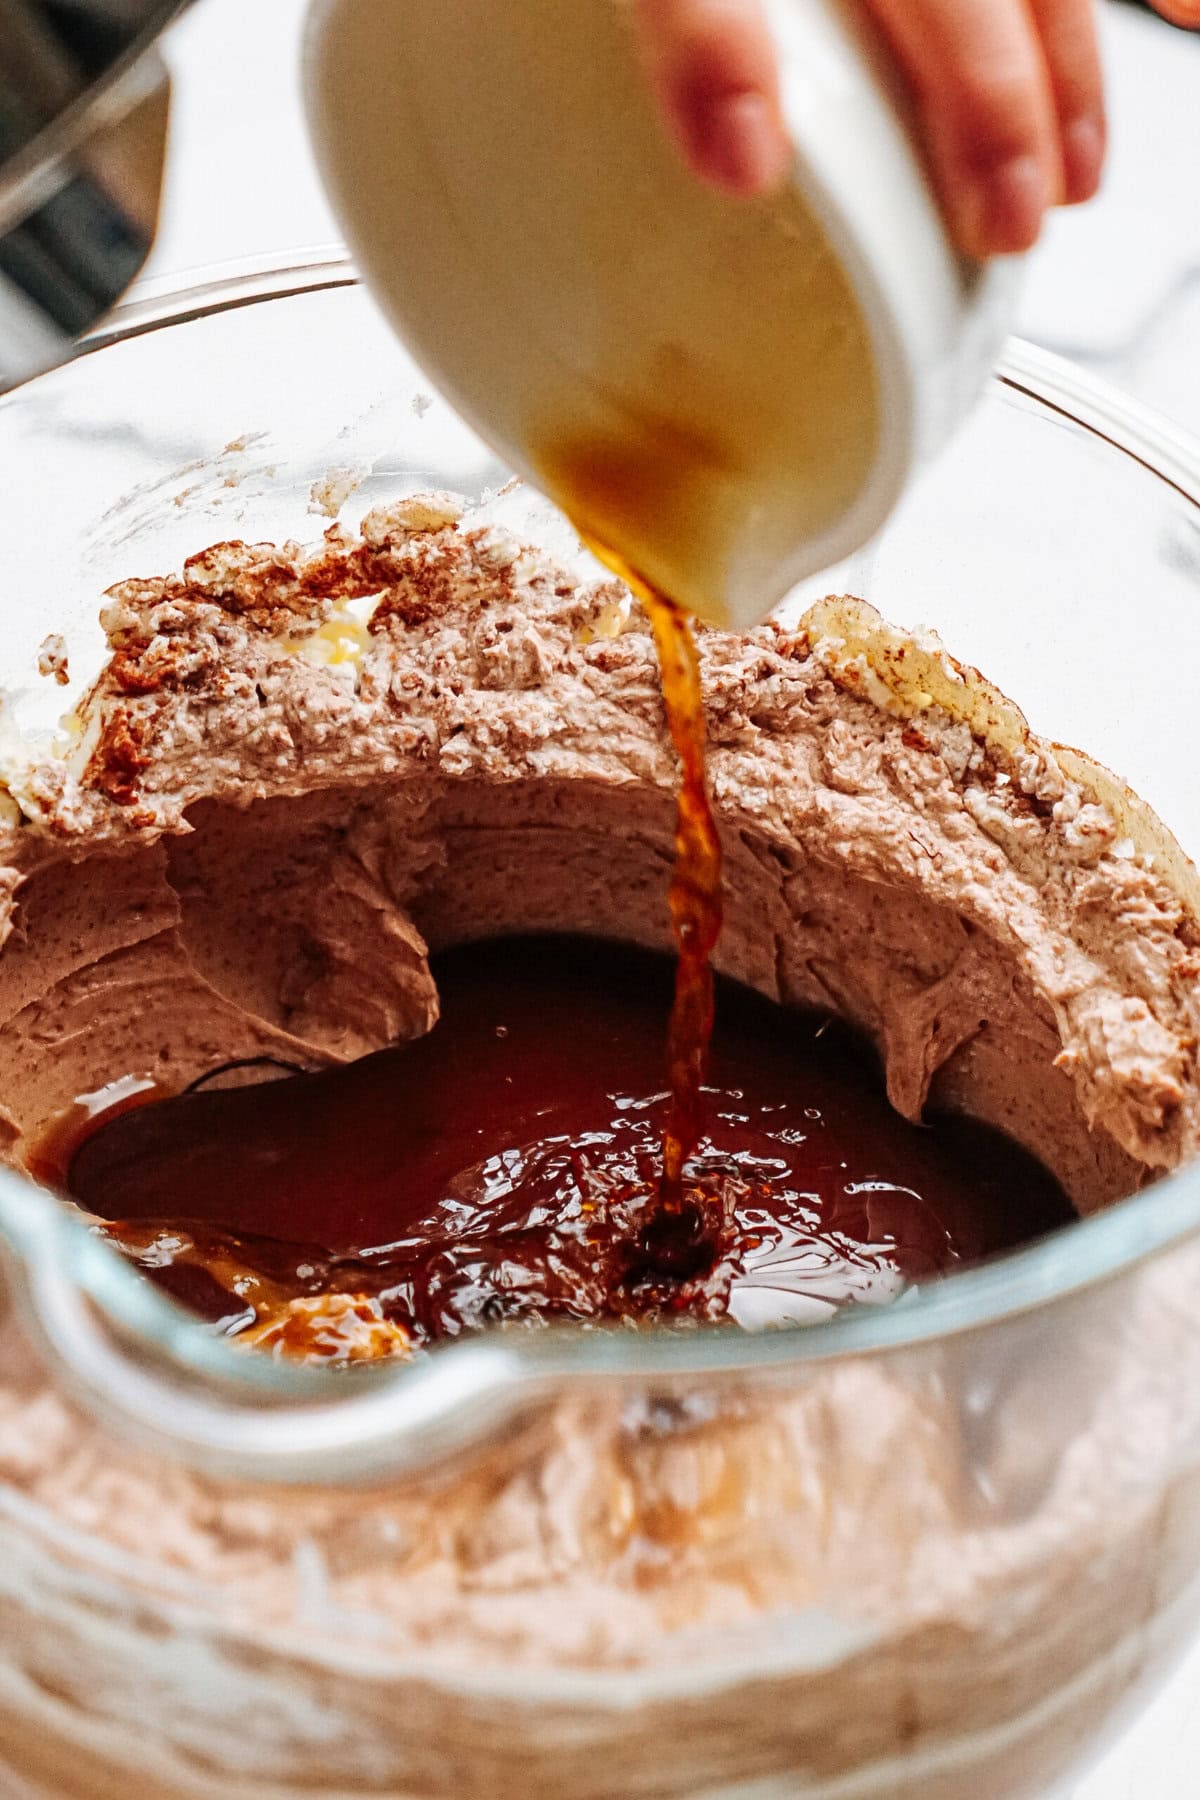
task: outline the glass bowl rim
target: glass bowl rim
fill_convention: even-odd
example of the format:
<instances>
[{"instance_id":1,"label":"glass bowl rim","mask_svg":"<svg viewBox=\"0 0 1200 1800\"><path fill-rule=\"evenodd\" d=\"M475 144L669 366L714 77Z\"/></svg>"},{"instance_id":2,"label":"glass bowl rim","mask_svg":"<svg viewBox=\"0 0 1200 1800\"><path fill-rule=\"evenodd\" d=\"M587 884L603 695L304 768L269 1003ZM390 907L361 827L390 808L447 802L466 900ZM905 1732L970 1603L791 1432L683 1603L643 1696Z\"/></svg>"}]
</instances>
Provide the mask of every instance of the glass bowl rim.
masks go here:
<instances>
[{"instance_id":1,"label":"glass bowl rim","mask_svg":"<svg viewBox=\"0 0 1200 1800\"><path fill-rule=\"evenodd\" d=\"M374 1416L394 1433L403 1411L419 1433L458 1410L466 1440L482 1435L481 1410L499 1422L498 1395L578 1378L667 1378L770 1370L906 1349L1008 1321L1109 1281L1200 1231L1199 1162L1050 1237L907 1293L887 1306L848 1309L826 1322L756 1334L711 1327L681 1332L571 1331L500 1333L449 1343L414 1364L338 1373L339 1457L355 1442L354 1414L369 1437ZM13 1170L0 1169L0 1251L42 1343L96 1398L94 1372L61 1341L68 1319L94 1314L104 1323L127 1368L158 1366L165 1377L211 1383L230 1401L236 1395L260 1415L274 1409L281 1424L299 1408L313 1429L292 1437L273 1474L313 1480L333 1449L325 1424L333 1417L329 1372L286 1367L212 1336L84 1227L53 1196ZM1090 373L1021 339L1011 339L992 379L1067 420L1137 464L1200 509L1200 442ZM106 322L79 344L76 359L148 334L243 307L361 285L351 259L338 245L319 245L283 263L266 256L189 272L188 286L175 279L142 280ZM147 1393L139 1413L156 1438L186 1435L185 1426ZM247 1438L239 1431L239 1450L219 1459L245 1469ZM352 1457L336 1473L348 1479L356 1473Z\"/></svg>"}]
</instances>

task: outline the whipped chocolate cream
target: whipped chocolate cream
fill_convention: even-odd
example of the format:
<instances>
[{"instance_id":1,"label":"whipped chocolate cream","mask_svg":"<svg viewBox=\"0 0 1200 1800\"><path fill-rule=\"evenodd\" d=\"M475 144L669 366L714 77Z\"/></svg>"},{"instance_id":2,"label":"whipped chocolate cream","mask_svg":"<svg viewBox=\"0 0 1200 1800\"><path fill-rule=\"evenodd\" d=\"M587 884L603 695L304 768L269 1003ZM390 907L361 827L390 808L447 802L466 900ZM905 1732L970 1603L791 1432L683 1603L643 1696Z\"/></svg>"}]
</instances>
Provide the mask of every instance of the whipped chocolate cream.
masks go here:
<instances>
[{"instance_id":1,"label":"whipped chocolate cream","mask_svg":"<svg viewBox=\"0 0 1200 1800\"><path fill-rule=\"evenodd\" d=\"M14 1321L0 1325L0 1477L17 1504L45 1508L63 1532L166 1573L143 1613L119 1610L120 1656L94 1651L86 1583L71 1613L48 1579L6 1632L0 1726L27 1739L24 1764L70 1793L119 1792L134 1772L162 1795L319 1792L691 1793L778 1778L840 1795L960 1795L962 1768L986 1773L972 1792L1001 1794L1016 1743L1026 1772L1054 1768L1169 1636L1166 1595L1184 1611L1200 1502L1171 1386L1199 1379L1191 1262L1135 1270L1117 1308L1098 1290L1059 1306L1052 1358L1036 1328L812 1366L772 1382L607 1385L561 1395L509 1441L425 1482L374 1492L263 1494L160 1465L77 1413L22 1353ZM105 611L112 653L61 756L11 760L2 856L7 937L0 958L0 1082L15 1161L76 1097L134 1077L177 1088L222 1060L263 1055L318 1069L426 1029L438 1012L429 951L503 929L598 932L664 948L675 780L646 622L618 582L584 583L438 494L368 514L359 537L332 530L319 548L217 545L170 578L122 583ZM932 1102L1001 1126L1053 1170L1081 1214L1102 1208L1194 1154L1199 1123L1196 877L1160 825L1104 770L1031 736L1016 710L932 642L895 633L859 602L815 607L795 630L701 634L713 794L727 855L722 969L782 1003L839 1012L880 1047L892 1103L913 1120ZM134 1744L112 1734L130 1680L191 1692L172 1634L203 1597L205 1682L218 1673L245 1713L237 1745L215 1747L189 1716L157 1706Z\"/></svg>"},{"instance_id":2,"label":"whipped chocolate cream","mask_svg":"<svg viewBox=\"0 0 1200 1800\"><path fill-rule=\"evenodd\" d=\"M664 945L674 777L650 637L638 608L615 580L584 585L498 528L460 526L458 501L432 494L370 513L358 538L333 528L318 549L223 544L192 557L179 577L123 582L103 613L113 654L78 710L77 739L64 756L9 769L16 820L0 838L6 941L0 960L0 1084L19 1150L79 1095L140 1074L174 1091L222 1060L270 1054L307 1069L346 1059L427 1029L438 1011L427 951L499 929L590 931ZM1094 767L1021 731L995 695L986 719L963 716L984 690L942 652L892 634L860 603L824 604L792 631L701 635L713 797L725 838L727 926L716 956L723 970L785 1004L836 1010L879 1044L894 1106L916 1120L930 1097L1002 1127L1050 1166L1081 1211L1092 1211L1189 1155L1197 1139L1197 919L1185 880L1137 821L1102 801ZM907 695L888 658L923 680ZM875 669L854 634L878 649ZM927 691L939 668L945 697Z\"/></svg>"}]
</instances>

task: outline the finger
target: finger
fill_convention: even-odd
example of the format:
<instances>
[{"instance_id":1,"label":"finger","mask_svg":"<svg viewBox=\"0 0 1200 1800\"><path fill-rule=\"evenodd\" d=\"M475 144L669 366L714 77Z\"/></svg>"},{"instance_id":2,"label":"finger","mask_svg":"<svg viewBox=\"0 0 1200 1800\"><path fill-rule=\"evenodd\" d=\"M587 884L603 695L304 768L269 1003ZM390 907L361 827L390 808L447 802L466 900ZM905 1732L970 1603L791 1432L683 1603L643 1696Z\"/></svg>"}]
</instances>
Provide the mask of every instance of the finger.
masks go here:
<instances>
[{"instance_id":1,"label":"finger","mask_svg":"<svg viewBox=\"0 0 1200 1800\"><path fill-rule=\"evenodd\" d=\"M771 190L782 181L791 161L791 148L781 114L775 52L759 0L635 0L635 10L646 68L669 130L690 166L702 179L728 192L749 197Z\"/></svg>"},{"instance_id":2,"label":"finger","mask_svg":"<svg viewBox=\"0 0 1200 1800\"><path fill-rule=\"evenodd\" d=\"M1155 10L1164 18L1174 24L1193 29L1200 28L1200 0L1152 0Z\"/></svg>"},{"instance_id":3,"label":"finger","mask_svg":"<svg viewBox=\"0 0 1200 1800\"><path fill-rule=\"evenodd\" d=\"M871 9L911 87L923 129L934 179L959 247L976 257L1027 250L1039 236L1043 216L1062 186L1056 113L1045 60L1025 0L868 0Z\"/></svg>"},{"instance_id":4,"label":"finger","mask_svg":"<svg viewBox=\"0 0 1200 1800\"><path fill-rule=\"evenodd\" d=\"M1045 58L1058 119L1063 183L1061 198L1071 205L1092 198L1099 186L1106 146L1102 69L1092 0L1029 0Z\"/></svg>"}]
</instances>

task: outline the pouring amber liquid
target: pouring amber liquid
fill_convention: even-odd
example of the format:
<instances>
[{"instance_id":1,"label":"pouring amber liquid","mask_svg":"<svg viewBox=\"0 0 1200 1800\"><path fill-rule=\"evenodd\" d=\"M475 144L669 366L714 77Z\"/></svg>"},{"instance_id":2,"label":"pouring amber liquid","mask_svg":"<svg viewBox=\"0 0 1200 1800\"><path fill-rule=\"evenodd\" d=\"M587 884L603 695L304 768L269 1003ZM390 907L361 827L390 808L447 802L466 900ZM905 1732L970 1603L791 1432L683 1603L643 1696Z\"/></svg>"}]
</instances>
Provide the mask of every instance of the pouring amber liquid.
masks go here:
<instances>
[{"instance_id":1,"label":"pouring amber liquid","mask_svg":"<svg viewBox=\"0 0 1200 1800\"><path fill-rule=\"evenodd\" d=\"M679 956L667 1047L672 1102L664 1133L659 1201L663 1214L678 1219L683 1215L685 1166L704 1133L702 1089L713 1022L713 977L711 960L722 926L722 864L720 840L709 801L706 765L706 734L698 650L689 618L681 606L646 580L609 546L609 534L626 543L652 531L667 540L687 530L698 488L729 458L718 443L665 421L639 421L639 429L618 445L581 441L560 447L543 461L546 485L574 521L592 552L636 593L649 617L656 645L667 722L680 764L674 867L668 902Z\"/></svg>"}]
</instances>

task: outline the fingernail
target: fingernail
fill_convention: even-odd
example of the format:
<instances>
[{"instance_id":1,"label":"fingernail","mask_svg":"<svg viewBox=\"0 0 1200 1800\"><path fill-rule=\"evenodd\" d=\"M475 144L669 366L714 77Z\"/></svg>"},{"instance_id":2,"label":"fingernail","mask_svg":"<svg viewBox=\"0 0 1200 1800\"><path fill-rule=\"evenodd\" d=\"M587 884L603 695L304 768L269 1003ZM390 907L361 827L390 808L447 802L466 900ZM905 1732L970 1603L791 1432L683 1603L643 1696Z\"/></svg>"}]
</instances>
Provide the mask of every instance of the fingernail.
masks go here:
<instances>
[{"instance_id":1,"label":"fingernail","mask_svg":"<svg viewBox=\"0 0 1200 1800\"><path fill-rule=\"evenodd\" d=\"M1062 151L1065 197L1068 204L1076 204L1091 199L1098 190L1105 154L1105 132L1102 122L1093 117L1085 116L1073 120L1064 127L1062 134Z\"/></svg>"},{"instance_id":2,"label":"fingernail","mask_svg":"<svg viewBox=\"0 0 1200 1800\"><path fill-rule=\"evenodd\" d=\"M1021 155L1001 165L984 176L970 197L966 210L965 234L973 251L980 255L1012 254L1027 250L1038 240L1043 216L1050 198L1046 173L1038 159L1031 155Z\"/></svg>"},{"instance_id":3,"label":"fingernail","mask_svg":"<svg viewBox=\"0 0 1200 1800\"><path fill-rule=\"evenodd\" d=\"M721 99L706 112L698 123L697 150L703 169L710 179L727 191L747 198L769 192L782 183L790 162L790 146L775 109L762 94L747 92Z\"/></svg>"}]
</instances>

